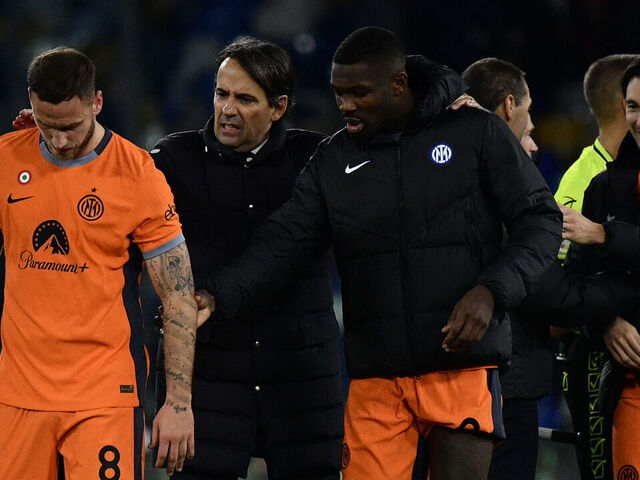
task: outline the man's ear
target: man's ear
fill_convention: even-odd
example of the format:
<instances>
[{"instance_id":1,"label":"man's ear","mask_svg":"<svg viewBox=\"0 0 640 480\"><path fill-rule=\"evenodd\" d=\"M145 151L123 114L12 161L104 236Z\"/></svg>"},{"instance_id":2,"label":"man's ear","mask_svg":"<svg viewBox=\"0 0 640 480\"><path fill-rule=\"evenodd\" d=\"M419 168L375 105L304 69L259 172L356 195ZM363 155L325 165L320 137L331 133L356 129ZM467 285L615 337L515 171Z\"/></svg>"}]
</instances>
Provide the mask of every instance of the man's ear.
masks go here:
<instances>
[{"instance_id":1,"label":"man's ear","mask_svg":"<svg viewBox=\"0 0 640 480\"><path fill-rule=\"evenodd\" d=\"M402 94L407 90L408 82L408 77L406 71L402 71L397 73L392 77L390 87L391 85L391 94L394 96L398 96Z\"/></svg>"},{"instance_id":2,"label":"man's ear","mask_svg":"<svg viewBox=\"0 0 640 480\"><path fill-rule=\"evenodd\" d=\"M498 106L495 111L503 120L509 123L513 117L516 107L516 103L515 98L512 94L508 94Z\"/></svg>"},{"instance_id":3,"label":"man's ear","mask_svg":"<svg viewBox=\"0 0 640 480\"><path fill-rule=\"evenodd\" d=\"M101 112L103 105L103 100L102 91L98 90L97 90L95 95L93 99L93 106L92 104L93 112L94 116L96 116Z\"/></svg>"},{"instance_id":4,"label":"man's ear","mask_svg":"<svg viewBox=\"0 0 640 480\"><path fill-rule=\"evenodd\" d=\"M274 122L279 120L285 113L287 109L288 103L288 95L281 95L278 99L273 112L271 115L271 121Z\"/></svg>"}]
</instances>

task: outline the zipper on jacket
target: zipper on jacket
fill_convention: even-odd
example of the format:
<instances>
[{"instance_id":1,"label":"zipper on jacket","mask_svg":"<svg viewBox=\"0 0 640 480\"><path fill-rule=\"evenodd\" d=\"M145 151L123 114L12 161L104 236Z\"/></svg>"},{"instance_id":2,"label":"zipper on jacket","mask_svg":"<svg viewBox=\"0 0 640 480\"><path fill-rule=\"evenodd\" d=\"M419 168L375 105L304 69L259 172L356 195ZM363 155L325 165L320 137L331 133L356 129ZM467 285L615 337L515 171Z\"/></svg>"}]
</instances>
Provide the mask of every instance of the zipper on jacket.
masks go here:
<instances>
[{"instance_id":1,"label":"zipper on jacket","mask_svg":"<svg viewBox=\"0 0 640 480\"><path fill-rule=\"evenodd\" d=\"M407 338L408 354L410 361L410 367L414 365L415 361L412 342L411 327L412 315L409 306L407 284L408 286L408 243L404 226L404 198L401 149L402 147L402 137L396 147L396 171L398 194L398 234L399 250L401 265L401 285L405 325L405 330Z\"/></svg>"}]
</instances>

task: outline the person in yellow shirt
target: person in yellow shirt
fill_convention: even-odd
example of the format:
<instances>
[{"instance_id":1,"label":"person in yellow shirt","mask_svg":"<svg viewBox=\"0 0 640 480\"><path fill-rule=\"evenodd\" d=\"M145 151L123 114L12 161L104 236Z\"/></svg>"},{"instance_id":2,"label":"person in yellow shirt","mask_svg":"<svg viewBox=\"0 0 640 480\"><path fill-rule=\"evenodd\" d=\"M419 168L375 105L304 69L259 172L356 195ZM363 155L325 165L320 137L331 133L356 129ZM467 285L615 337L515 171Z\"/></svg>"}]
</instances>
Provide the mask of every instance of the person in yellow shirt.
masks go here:
<instances>
[{"instance_id":1,"label":"person in yellow shirt","mask_svg":"<svg viewBox=\"0 0 640 480\"><path fill-rule=\"evenodd\" d=\"M592 63L585 75L583 86L584 95L588 105L598 124L598 135L593 144L584 148L580 156L567 170L562 177L557 190L554 196L557 202L578 212L582 212L583 195L591 180L595 175L605 169L607 163L613 161L620 145L628 129L626 123L624 101L619 86L621 75L636 56L629 54L616 54L599 59ZM570 241L564 240L561 247L559 258L564 261Z\"/></svg>"}]
</instances>

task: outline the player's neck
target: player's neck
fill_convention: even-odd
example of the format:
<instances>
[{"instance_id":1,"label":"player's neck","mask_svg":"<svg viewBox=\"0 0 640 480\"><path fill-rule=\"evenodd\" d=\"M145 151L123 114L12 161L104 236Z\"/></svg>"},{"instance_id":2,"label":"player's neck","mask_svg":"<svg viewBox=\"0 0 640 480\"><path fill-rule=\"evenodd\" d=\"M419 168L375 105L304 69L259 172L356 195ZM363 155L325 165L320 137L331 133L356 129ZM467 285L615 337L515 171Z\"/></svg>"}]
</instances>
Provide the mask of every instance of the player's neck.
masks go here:
<instances>
[{"instance_id":1,"label":"player's neck","mask_svg":"<svg viewBox=\"0 0 640 480\"><path fill-rule=\"evenodd\" d=\"M616 124L602 125L599 130L599 141L612 158L616 158L620 145L627 132L626 124L624 125L625 129Z\"/></svg>"},{"instance_id":2,"label":"player's neck","mask_svg":"<svg viewBox=\"0 0 640 480\"><path fill-rule=\"evenodd\" d=\"M80 153L79 151L79 157L83 157L93 151L99 144L102 140L105 134L105 128L95 120L95 127L93 133L90 138L85 148L84 147Z\"/></svg>"}]
</instances>

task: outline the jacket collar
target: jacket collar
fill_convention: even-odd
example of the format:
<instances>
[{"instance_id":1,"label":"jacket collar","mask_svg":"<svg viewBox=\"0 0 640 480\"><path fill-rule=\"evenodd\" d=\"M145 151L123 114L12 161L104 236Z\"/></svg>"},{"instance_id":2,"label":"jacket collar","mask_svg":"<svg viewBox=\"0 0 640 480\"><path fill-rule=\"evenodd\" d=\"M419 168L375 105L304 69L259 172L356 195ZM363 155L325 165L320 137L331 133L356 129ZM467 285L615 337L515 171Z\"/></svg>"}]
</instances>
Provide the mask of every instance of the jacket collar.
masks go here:
<instances>
[{"instance_id":1,"label":"jacket collar","mask_svg":"<svg viewBox=\"0 0 640 480\"><path fill-rule=\"evenodd\" d=\"M201 131L204 142L210 152L217 152L223 159L234 162L246 163L247 158L252 158L251 163L253 164L264 161L272 156L283 148L286 138L286 131L282 120L273 123L269 135L269 139L255 155L251 152L238 152L220 143L215 136L214 131L214 127L215 117L211 116Z\"/></svg>"},{"instance_id":2,"label":"jacket collar","mask_svg":"<svg viewBox=\"0 0 640 480\"><path fill-rule=\"evenodd\" d=\"M640 150L635 140L629 131L628 131L621 144L615 161L607 166L631 166L636 167L640 166Z\"/></svg>"}]
</instances>

